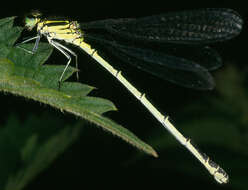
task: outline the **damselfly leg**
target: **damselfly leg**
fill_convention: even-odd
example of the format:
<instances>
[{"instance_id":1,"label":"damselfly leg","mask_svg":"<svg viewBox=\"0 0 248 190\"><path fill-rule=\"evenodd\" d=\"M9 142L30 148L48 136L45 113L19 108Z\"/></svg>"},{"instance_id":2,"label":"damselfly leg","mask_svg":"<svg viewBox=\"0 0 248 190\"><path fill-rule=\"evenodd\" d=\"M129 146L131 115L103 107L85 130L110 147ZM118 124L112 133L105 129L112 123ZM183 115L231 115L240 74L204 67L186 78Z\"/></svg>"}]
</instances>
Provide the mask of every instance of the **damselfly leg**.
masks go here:
<instances>
[{"instance_id":1,"label":"damselfly leg","mask_svg":"<svg viewBox=\"0 0 248 190\"><path fill-rule=\"evenodd\" d=\"M25 40L21 42L16 44L15 47L19 48L27 52L28 53L33 54L37 51L39 42L41 37L42 36L39 35L32 37ZM20 46L22 44L24 44L33 40L37 40L35 42L35 44L32 50L31 51L25 48Z\"/></svg>"},{"instance_id":2,"label":"damselfly leg","mask_svg":"<svg viewBox=\"0 0 248 190\"><path fill-rule=\"evenodd\" d=\"M48 42L54 47L62 53L68 60L68 61L60 77L58 83L59 81L59 89L61 84L61 83L66 70L67 70L68 66L69 66L71 61L71 57L70 54L74 56L76 61L76 67L78 70L78 63L77 54L65 46L53 40L48 38ZM76 76L78 80L79 78L79 76L78 71L77 69ZM70 53L67 53L68 52Z\"/></svg>"},{"instance_id":3,"label":"damselfly leg","mask_svg":"<svg viewBox=\"0 0 248 190\"><path fill-rule=\"evenodd\" d=\"M77 70L76 73L77 80L79 80L79 76L78 71L79 73L78 66L78 61L77 54L70 49L63 45L57 42L51 38L48 38L49 43L55 48L61 52L68 60L68 61L59 79L58 84L60 90L61 83L64 75L67 69L70 64L71 60L71 58L70 54L74 56L75 58L76 66ZM21 49L27 52L28 53L33 54L37 51L39 44L41 36L40 35L36 35L38 36L32 37L21 42L17 44L16 43L16 47ZM24 44L33 40L36 40L33 49L31 51L19 45ZM67 53L68 52L70 53Z\"/></svg>"}]
</instances>

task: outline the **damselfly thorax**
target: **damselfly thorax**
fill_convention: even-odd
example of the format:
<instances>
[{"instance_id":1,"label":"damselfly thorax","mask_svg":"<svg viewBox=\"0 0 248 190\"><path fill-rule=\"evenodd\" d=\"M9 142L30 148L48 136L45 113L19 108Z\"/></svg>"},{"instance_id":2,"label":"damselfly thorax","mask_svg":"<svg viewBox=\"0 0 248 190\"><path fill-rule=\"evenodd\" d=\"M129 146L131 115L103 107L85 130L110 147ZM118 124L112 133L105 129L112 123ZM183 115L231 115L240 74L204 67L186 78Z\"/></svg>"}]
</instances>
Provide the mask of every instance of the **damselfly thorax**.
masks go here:
<instances>
[{"instance_id":1,"label":"damselfly thorax","mask_svg":"<svg viewBox=\"0 0 248 190\"><path fill-rule=\"evenodd\" d=\"M76 21L68 21L64 20L60 21L52 20L43 20L45 21L40 21L37 25L37 30L40 35L43 35L47 37L49 39L47 40L55 39L64 41L69 43L73 43L76 39L82 39L82 31L80 30L79 25Z\"/></svg>"}]
</instances>

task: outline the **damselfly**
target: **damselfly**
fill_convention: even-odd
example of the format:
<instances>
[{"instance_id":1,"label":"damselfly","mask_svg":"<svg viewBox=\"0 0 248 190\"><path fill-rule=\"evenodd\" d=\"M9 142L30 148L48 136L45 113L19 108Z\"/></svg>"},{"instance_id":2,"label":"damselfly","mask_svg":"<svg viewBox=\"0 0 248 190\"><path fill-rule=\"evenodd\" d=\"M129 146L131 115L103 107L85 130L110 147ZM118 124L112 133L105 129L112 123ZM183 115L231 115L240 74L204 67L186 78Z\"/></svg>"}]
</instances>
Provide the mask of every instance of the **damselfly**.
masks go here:
<instances>
[{"instance_id":1,"label":"damselfly","mask_svg":"<svg viewBox=\"0 0 248 190\"><path fill-rule=\"evenodd\" d=\"M40 39L42 36L46 37L49 43L67 57L68 61L62 74L58 82L61 83L63 76L71 61L71 55L76 56L76 67L77 65L77 55L70 49L58 41L63 41L77 46L83 50L94 59L109 72L133 94L151 113L171 134L195 156L215 178L218 183L228 183L228 176L224 170L210 159L207 155L199 151L189 138L185 138L173 125L169 120L169 117L161 114L155 106L146 98L145 94L140 92L122 75L121 71L116 70L99 52L105 51L125 62L129 63L140 69L157 76L183 86L198 89L212 89L214 86L214 82L208 71L217 68L220 64L220 59L215 51L209 47L206 47L206 44L228 40L236 36L241 32L243 22L239 15L234 11L229 9L201 9L203 10L186 11L139 18L110 19L80 24L76 21L72 21L65 19L56 19L42 18L41 14L34 14L30 17L26 17L25 22L26 27L30 30L37 27L37 36L21 42L24 43L36 39L34 47L30 52L33 53L37 50ZM174 45L172 44L182 44L188 48L192 45L203 55L197 62L189 59L170 55L163 51L158 47ZM100 49L96 49L97 45Z\"/></svg>"}]
</instances>

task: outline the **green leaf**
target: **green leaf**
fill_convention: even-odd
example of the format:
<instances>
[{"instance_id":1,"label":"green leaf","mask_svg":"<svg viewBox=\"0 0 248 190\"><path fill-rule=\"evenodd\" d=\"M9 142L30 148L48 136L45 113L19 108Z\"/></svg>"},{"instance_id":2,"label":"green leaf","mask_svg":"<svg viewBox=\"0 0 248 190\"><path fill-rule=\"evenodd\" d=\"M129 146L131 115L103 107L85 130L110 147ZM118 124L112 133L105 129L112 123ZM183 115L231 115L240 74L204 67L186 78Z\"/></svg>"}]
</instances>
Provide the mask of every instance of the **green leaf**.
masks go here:
<instances>
[{"instance_id":1,"label":"green leaf","mask_svg":"<svg viewBox=\"0 0 248 190\"><path fill-rule=\"evenodd\" d=\"M35 54L30 54L22 49L32 49L34 44L23 44L18 47L13 47L14 42L18 39L22 30L20 27L13 27L14 16L0 20L0 67L1 71L0 76L0 89L1 91L24 97L30 99L49 105L62 111L66 111L89 121L108 131L148 154L152 155L156 157L157 155L154 149L145 143L128 130L105 117L101 115L108 111L116 110L115 106L108 100L101 98L87 96L88 93L94 89L94 87L76 82L62 82L60 91L58 88L58 81L60 76L63 71L65 66L51 65L43 65L51 54L52 50L51 46L47 43L40 43L38 50ZM32 148L30 142L36 143L36 137L34 136L29 139L27 147L23 151L23 157L27 158L30 156L26 153ZM78 70L70 66L66 71L63 80L64 81Z\"/></svg>"},{"instance_id":2,"label":"green leaf","mask_svg":"<svg viewBox=\"0 0 248 190\"><path fill-rule=\"evenodd\" d=\"M20 35L22 30L21 27L11 27L13 26L14 18L16 17L7 17L9 18L1 19L0 22L0 44L4 44L8 46L12 46L13 45Z\"/></svg>"},{"instance_id":3,"label":"green leaf","mask_svg":"<svg viewBox=\"0 0 248 190\"><path fill-rule=\"evenodd\" d=\"M47 114L38 116L29 115L29 119L25 120L24 122L20 122L18 118L12 115L8 120L5 126L0 128L0 170L1 168L0 177L0 189L11 190L17 189L20 190L38 174L47 167L76 140L80 137L82 126L81 121L76 124L68 126L62 126L63 121L55 118ZM51 121L46 123L44 127L44 121Z\"/></svg>"}]
</instances>

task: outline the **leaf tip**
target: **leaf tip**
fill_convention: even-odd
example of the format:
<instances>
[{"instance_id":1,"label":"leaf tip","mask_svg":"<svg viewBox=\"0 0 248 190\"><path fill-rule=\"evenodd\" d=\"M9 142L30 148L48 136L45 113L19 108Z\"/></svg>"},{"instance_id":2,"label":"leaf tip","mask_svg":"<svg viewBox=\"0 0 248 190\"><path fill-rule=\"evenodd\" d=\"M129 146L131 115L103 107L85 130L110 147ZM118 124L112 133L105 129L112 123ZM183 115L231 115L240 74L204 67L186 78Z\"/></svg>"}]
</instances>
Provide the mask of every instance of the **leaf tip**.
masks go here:
<instances>
[{"instance_id":1,"label":"leaf tip","mask_svg":"<svg viewBox=\"0 0 248 190\"><path fill-rule=\"evenodd\" d=\"M159 157L156 151L154 149L154 152L152 152L152 156L155 156L153 157L158 158Z\"/></svg>"}]
</instances>

